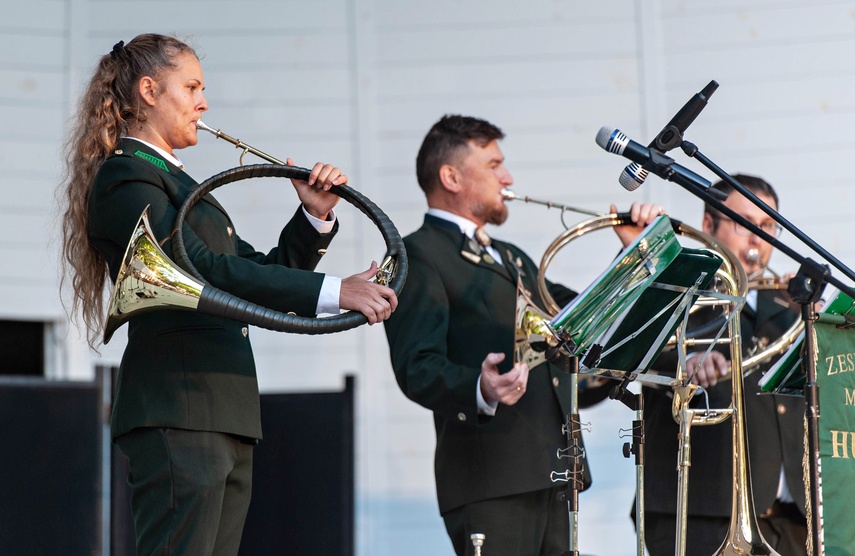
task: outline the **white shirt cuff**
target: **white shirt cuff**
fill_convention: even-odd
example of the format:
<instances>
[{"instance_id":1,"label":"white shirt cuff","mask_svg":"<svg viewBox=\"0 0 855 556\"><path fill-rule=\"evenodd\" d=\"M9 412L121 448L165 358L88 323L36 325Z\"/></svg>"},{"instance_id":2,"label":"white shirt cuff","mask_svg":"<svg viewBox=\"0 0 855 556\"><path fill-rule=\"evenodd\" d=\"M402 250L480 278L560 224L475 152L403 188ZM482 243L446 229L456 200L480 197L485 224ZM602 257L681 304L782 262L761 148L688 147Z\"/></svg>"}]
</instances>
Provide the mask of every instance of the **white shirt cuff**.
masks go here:
<instances>
[{"instance_id":1,"label":"white shirt cuff","mask_svg":"<svg viewBox=\"0 0 855 556\"><path fill-rule=\"evenodd\" d=\"M322 234L331 232L334 226L336 220L336 216L333 209L330 211L329 220L322 220L308 213L304 205L301 205L302 210L312 225L318 232Z\"/></svg>"},{"instance_id":2,"label":"white shirt cuff","mask_svg":"<svg viewBox=\"0 0 855 556\"><path fill-rule=\"evenodd\" d=\"M476 396L478 413L483 415L494 416L498 405L498 401L489 404L484 398L480 387L481 375L479 375L477 384L476 385Z\"/></svg>"},{"instance_id":3,"label":"white shirt cuff","mask_svg":"<svg viewBox=\"0 0 855 556\"><path fill-rule=\"evenodd\" d=\"M339 303L341 284L341 278L325 274L320 293L316 313L319 314L340 314L340 309Z\"/></svg>"}]
</instances>

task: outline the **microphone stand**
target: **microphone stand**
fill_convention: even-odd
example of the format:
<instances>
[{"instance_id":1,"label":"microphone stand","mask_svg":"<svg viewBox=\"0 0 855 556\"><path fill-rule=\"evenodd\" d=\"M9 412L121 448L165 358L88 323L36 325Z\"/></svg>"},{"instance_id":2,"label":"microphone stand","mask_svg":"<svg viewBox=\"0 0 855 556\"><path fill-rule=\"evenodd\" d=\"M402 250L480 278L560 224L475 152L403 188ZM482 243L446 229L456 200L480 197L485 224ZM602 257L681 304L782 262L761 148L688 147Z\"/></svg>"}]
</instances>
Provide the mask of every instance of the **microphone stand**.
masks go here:
<instances>
[{"instance_id":1,"label":"microphone stand","mask_svg":"<svg viewBox=\"0 0 855 556\"><path fill-rule=\"evenodd\" d=\"M810 355L814 352L814 323L818 318L813 306L820 298L827 283L831 283L844 293L855 299L855 290L833 277L828 267L802 256L765 231L732 210L696 183L688 183L684 180L667 178L679 184L794 260L801 265L797 274L788 284L788 291L793 301L801 305L801 317L805 325L805 348ZM820 481L818 460L819 456L819 431L818 427L819 407L818 387L816 381L816 360L811 356L806 358L806 381L804 389L808 438L810 497L812 512L811 525L813 556L822 554L822 537ZM755 195L699 151L696 145L684 140L680 147L689 156L695 158L822 257L855 282L855 273ZM667 168L661 168L661 172L667 174Z\"/></svg>"}]
</instances>

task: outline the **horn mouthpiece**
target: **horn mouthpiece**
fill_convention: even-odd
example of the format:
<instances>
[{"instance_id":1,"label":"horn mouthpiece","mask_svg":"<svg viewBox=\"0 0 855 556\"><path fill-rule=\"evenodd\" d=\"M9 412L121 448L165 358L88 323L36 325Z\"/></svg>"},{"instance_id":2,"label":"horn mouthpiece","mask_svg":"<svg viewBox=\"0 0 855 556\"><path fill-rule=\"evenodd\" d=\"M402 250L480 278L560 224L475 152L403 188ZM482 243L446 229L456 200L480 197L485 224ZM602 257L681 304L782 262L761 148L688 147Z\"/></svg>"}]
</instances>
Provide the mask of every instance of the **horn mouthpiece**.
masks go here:
<instances>
[{"instance_id":1,"label":"horn mouthpiece","mask_svg":"<svg viewBox=\"0 0 855 556\"><path fill-rule=\"evenodd\" d=\"M212 128L206 124L205 124L201 119L196 122L196 125L197 129L203 130L212 133L216 135L217 131Z\"/></svg>"}]
</instances>

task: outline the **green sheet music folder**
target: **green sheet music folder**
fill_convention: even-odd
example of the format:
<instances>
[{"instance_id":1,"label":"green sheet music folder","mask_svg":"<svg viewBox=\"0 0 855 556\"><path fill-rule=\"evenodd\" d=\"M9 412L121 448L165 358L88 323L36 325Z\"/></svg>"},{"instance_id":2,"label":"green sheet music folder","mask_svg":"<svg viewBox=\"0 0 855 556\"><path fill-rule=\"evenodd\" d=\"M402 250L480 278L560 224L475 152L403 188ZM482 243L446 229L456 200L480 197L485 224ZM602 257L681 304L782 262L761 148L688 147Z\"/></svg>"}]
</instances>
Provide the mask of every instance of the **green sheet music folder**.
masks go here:
<instances>
[{"instance_id":1,"label":"green sheet music folder","mask_svg":"<svg viewBox=\"0 0 855 556\"><path fill-rule=\"evenodd\" d=\"M679 254L682 248L676 238L670 220L665 216L660 216L645 228L641 234L631 243L620 254L598 278L558 313L550 322L550 326L571 340L567 345L572 355L579 355L586 351L642 294L646 288L658 278Z\"/></svg>"},{"instance_id":2,"label":"green sheet music folder","mask_svg":"<svg viewBox=\"0 0 855 556\"><path fill-rule=\"evenodd\" d=\"M675 259L641 295L610 334L605 342L602 358L595 364L596 368L638 373L643 373L647 371L684 318L683 307L692 305L702 290L708 288L722 262L718 256L708 251L683 248ZM684 305L679 303L681 296L690 296Z\"/></svg>"},{"instance_id":3,"label":"green sheet music folder","mask_svg":"<svg viewBox=\"0 0 855 556\"><path fill-rule=\"evenodd\" d=\"M759 384L762 392L795 395L800 396L804 395L805 373L803 362L804 332L802 332L785 353L761 378ZM825 294L826 299L831 299L821 311L820 320L823 315L855 315L855 303L850 297L834 288L829 287Z\"/></svg>"}]
</instances>

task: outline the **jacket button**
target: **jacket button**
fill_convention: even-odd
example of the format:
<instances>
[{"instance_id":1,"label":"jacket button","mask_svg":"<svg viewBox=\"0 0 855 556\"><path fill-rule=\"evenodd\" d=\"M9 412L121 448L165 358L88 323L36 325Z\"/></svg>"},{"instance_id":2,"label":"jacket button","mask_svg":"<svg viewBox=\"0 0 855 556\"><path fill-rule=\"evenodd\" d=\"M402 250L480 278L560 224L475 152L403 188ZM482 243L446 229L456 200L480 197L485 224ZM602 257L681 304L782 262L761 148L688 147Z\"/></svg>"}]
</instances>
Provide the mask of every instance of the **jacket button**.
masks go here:
<instances>
[{"instance_id":1,"label":"jacket button","mask_svg":"<svg viewBox=\"0 0 855 556\"><path fill-rule=\"evenodd\" d=\"M554 387L558 387L560 382L558 377L554 377L553 376L552 381Z\"/></svg>"},{"instance_id":2,"label":"jacket button","mask_svg":"<svg viewBox=\"0 0 855 556\"><path fill-rule=\"evenodd\" d=\"M233 236L234 230L232 226L227 226L227 232L229 237Z\"/></svg>"},{"instance_id":3,"label":"jacket button","mask_svg":"<svg viewBox=\"0 0 855 556\"><path fill-rule=\"evenodd\" d=\"M247 337L248 335L248 327L242 327L241 332L244 337Z\"/></svg>"},{"instance_id":4,"label":"jacket button","mask_svg":"<svg viewBox=\"0 0 855 556\"><path fill-rule=\"evenodd\" d=\"M323 248L319 249L318 248L317 254L321 256L325 255L327 253L327 249Z\"/></svg>"},{"instance_id":5,"label":"jacket button","mask_svg":"<svg viewBox=\"0 0 855 556\"><path fill-rule=\"evenodd\" d=\"M466 417L465 413L462 412L457 415L459 421L464 422L466 421Z\"/></svg>"},{"instance_id":6,"label":"jacket button","mask_svg":"<svg viewBox=\"0 0 855 556\"><path fill-rule=\"evenodd\" d=\"M782 415L786 413L787 411L787 409L785 405L783 404L778 404L777 407L777 412Z\"/></svg>"}]
</instances>

